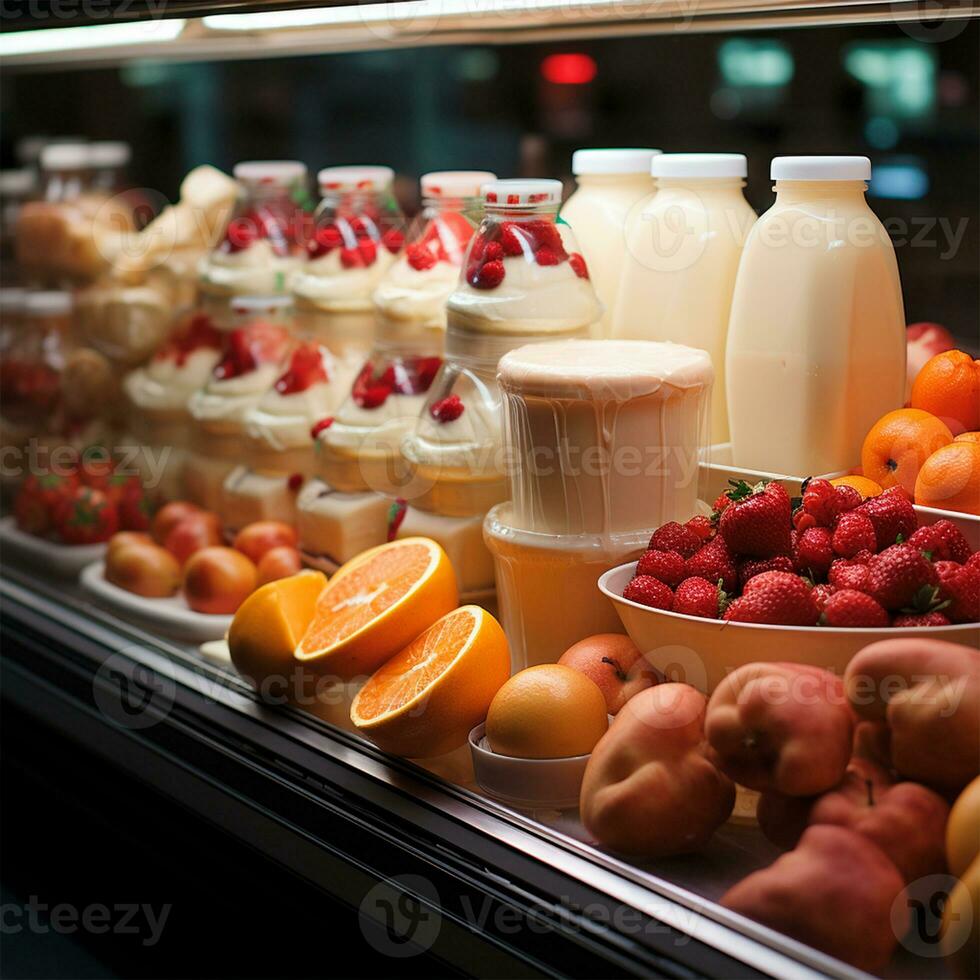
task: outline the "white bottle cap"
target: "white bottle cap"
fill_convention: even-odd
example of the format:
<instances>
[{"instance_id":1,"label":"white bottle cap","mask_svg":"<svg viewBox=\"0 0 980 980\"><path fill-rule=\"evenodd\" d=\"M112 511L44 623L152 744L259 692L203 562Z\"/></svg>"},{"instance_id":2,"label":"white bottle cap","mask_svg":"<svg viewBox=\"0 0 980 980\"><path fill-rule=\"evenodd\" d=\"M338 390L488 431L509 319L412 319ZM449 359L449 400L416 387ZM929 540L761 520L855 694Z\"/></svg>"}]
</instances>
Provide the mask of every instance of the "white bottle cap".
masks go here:
<instances>
[{"instance_id":1,"label":"white bottle cap","mask_svg":"<svg viewBox=\"0 0 980 980\"><path fill-rule=\"evenodd\" d=\"M125 166L129 163L131 156L131 149L128 143L120 141L96 141L88 145L89 158L91 166L101 168L120 168Z\"/></svg>"},{"instance_id":2,"label":"white bottle cap","mask_svg":"<svg viewBox=\"0 0 980 980\"><path fill-rule=\"evenodd\" d=\"M64 170L78 170L87 168L89 164L89 146L84 143L55 143L44 147L40 156L40 163L42 168L49 171Z\"/></svg>"},{"instance_id":3,"label":"white bottle cap","mask_svg":"<svg viewBox=\"0 0 980 980\"><path fill-rule=\"evenodd\" d=\"M250 183L272 183L285 185L305 178L307 171L306 166L299 161L249 161L236 164L233 170L235 179Z\"/></svg>"},{"instance_id":4,"label":"white bottle cap","mask_svg":"<svg viewBox=\"0 0 980 980\"><path fill-rule=\"evenodd\" d=\"M273 295L269 296L235 296L231 302L232 313L239 315L258 316L264 314L278 314L292 305L292 298L288 295Z\"/></svg>"},{"instance_id":5,"label":"white bottle cap","mask_svg":"<svg viewBox=\"0 0 980 980\"><path fill-rule=\"evenodd\" d=\"M483 185L497 179L495 173L480 171L448 171L444 172L433 172L422 175L420 179L422 197L434 199L446 198L450 199L475 197L479 196Z\"/></svg>"},{"instance_id":6,"label":"white bottle cap","mask_svg":"<svg viewBox=\"0 0 980 980\"><path fill-rule=\"evenodd\" d=\"M71 314L72 308L72 294L67 291L55 291L33 291L28 293L25 302L25 312L32 316L54 316Z\"/></svg>"},{"instance_id":7,"label":"white bottle cap","mask_svg":"<svg viewBox=\"0 0 980 980\"><path fill-rule=\"evenodd\" d=\"M726 153L678 153L676 154L662 154L653 158L651 165L651 175L658 178L744 178L747 173L747 160L744 154Z\"/></svg>"},{"instance_id":8,"label":"white bottle cap","mask_svg":"<svg viewBox=\"0 0 980 980\"><path fill-rule=\"evenodd\" d=\"M522 206L546 204L560 204L563 190L561 181L553 179L505 179L491 181L483 185L481 192L486 203L501 206Z\"/></svg>"},{"instance_id":9,"label":"white bottle cap","mask_svg":"<svg viewBox=\"0 0 980 980\"><path fill-rule=\"evenodd\" d=\"M770 175L773 180L837 180L866 181L871 179L871 160L864 156L840 156L822 155L820 156L788 156L772 158Z\"/></svg>"},{"instance_id":10,"label":"white bottle cap","mask_svg":"<svg viewBox=\"0 0 980 980\"><path fill-rule=\"evenodd\" d=\"M30 193L34 186L34 173L29 169L0 170L0 196L19 197Z\"/></svg>"},{"instance_id":11,"label":"white bottle cap","mask_svg":"<svg viewBox=\"0 0 980 980\"><path fill-rule=\"evenodd\" d=\"M572 171L573 175L649 174L652 159L663 152L659 149L645 148L591 148L576 150L572 156Z\"/></svg>"},{"instance_id":12,"label":"white bottle cap","mask_svg":"<svg viewBox=\"0 0 980 980\"><path fill-rule=\"evenodd\" d=\"M323 168L318 174L318 182L321 192L334 191L380 191L390 186L394 179L394 171L391 167L374 165L352 165Z\"/></svg>"},{"instance_id":13,"label":"white bottle cap","mask_svg":"<svg viewBox=\"0 0 980 980\"><path fill-rule=\"evenodd\" d=\"M26 289L19 287L5 287L0 289L0 314L15 314L22 311L25 308L27 293Z\"/></svg>"}]
</instances>

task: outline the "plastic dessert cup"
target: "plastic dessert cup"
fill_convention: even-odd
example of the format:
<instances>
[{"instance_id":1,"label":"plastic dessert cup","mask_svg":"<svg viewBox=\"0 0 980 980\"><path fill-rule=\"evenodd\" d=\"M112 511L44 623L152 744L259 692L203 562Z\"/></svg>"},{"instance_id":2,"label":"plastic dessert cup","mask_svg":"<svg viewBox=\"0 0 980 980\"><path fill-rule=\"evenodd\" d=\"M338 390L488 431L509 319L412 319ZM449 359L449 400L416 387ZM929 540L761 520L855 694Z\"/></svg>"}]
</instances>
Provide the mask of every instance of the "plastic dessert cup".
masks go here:
<instances>
[{"instance_id":1,"label":"plastic dessert cup","mask_svg":"<svg viewBox=\"0 0 980 980\"><path fill-rule=\"evenodd\" d=\"M908 629L885 629L773 626L712 620L654 609L624 598L622 592L635 573L636 563L631 562L609 570L598 579L598 589L612 603L629 636L652 664L674 680L690 684L709 695L728 673L747 663L787 661L810 664L842 674L852 656L872 642L904 636L936 639L977 647L980 643L980 626L968 624Z\"/></svg>"}]
</instances>

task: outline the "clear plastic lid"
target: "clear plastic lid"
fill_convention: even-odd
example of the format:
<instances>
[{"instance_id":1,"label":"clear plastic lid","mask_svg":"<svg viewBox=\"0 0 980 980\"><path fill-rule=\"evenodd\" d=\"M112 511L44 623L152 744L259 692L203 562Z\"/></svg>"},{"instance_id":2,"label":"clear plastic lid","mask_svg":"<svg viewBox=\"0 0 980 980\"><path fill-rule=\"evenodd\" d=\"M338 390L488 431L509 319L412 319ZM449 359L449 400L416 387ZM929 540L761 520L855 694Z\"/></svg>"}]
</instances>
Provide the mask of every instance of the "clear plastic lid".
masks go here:
<instances>
[{"instance_id":1,"label":"clear plastic lid","mask_svg":"<svg viewBox=\"0 0 980 980\"><path fill-rule=\"evenodd\" d=\"M458 200L478 197L484 184L497 180L496 175L491 172L481 171L443 171L424 174L420 179L420 186L423 199L433 201Z\"/></svg>"},{"instance_id":2,"label":"clear plastic lid","mask_svg":"<svg viewBox=\"0 0 980 980\"><path fill-rule=\"evenodd\" d=\"M651 175L656 178L683 178L700 179L723 178L745 178L747 174L747 159L744 154L730 153L680 153L676 154L663 154L654 158L651 162Z\"/></svg>"},{"instance_id":3,"label":"clear plastic lid","mask_svg":"<svg viewBox=\"0 0 980 980\"><path fill-rule=\"evenodd\" d=\"M89 164L93 167L111 169L117 169L127 166L131 157L131 149L128 143L120 141L95 141L88 145Z\"/></svg>"},{"instance_id":4,"label":"clear plastic lid","mask_svg":"<svg viewBox=\"0 0 980 980\"><path fill-rule=\"evenodd\" d=\"M233 170L233 177L242 183L275 185L287 187L305 181L307 173L307 167L300 161L247 161L236 164Z\"/></svg>"},{"instance_id":5,"label":"clear plastic lid","mask_svg":"<svg viewBox=\"0 0 980 980\"><path fill-rule=\"evenodd\" d=\"M76 143L57 143L46 145L40 152L40 165L44 171L60 171L83 170L90 166L89 144L80 142Z\"/></svg>"},{"instance_id":6,"label":"clear plastic lid","mask_svg":"<svg viewBox=\"0 0 980 980\"><path fill-rule=\"evenodd\" d=\"M26 304L27 291L23 288L19 287L4 287L0 289L0 315L5 316L21 314L24 311Z\"/></svg>"},{"instance_id":7,"label":"clear plastic lid","mask_svg":"<svg viewBox=\"0 0 980 980\"><path fill-rule=\"evenodd\" d=\"M394 172L391 167L375 165L350 165L324 168L317 173L317 180L322 194L359 192L370 193L378 193L386 191L393 184Z\"/></svg>"},{"instance_id":8,"label":"clear plastic lid","mask_svg":"<svg viewBox=\"0 0 980 980\"><path fill-rule=\"evenodd\" d=\"M844 156L823 155L819 156L788 156L772 158L770 174L772 180L835 181L868 181L871 177L871 160L865 156Z\"/></svg>"},{"instance_id":9,"label":"clear plastic lid","mask_svg":"<svg viewBox=\"0 0 980 980\"><path fill-rule=\"evenodd\" d=\"M659 149L647 148L591 148L576 150L572 156L572 175L649 174L652 159L663 152Z\"/></svg>"},{"instance_id":10,"label":"clear plastic lid","mask_svg":"<svg viewBox=\"0 0 980 980\"><path fill-rule=\"evenodd\" d=\"M24 306L25 314L32 317L63 317L71 314L73 307L72 295L69 291L54 290L28 292Z\"/></svg>"},{"instance_id":11,"label":"clear plastic lid","mask_svg":"<svg viewBox=\"0 0 980 980\"><path fill-rule=\"evenodd\" d=\"M255 249L258 253L263 245L279 258L302 255L303 211L299 202L305 190L306 167L295 161L242 162L234 167L234 175L241 185L242 190L222 241L216 251L224 255L233 255Z\"/></svg>"},{"instance_id":12,"label":"clear plastic lid","mask_svg":"<svg viewBox=\"0 0 980 980\"><path fill-rule=\"evenodd\" d=\"M30 169L25 169L0 170L0 197L7 198L24 198L33 191L35 184L34 174Z\"/></svg>"}]
</instances>

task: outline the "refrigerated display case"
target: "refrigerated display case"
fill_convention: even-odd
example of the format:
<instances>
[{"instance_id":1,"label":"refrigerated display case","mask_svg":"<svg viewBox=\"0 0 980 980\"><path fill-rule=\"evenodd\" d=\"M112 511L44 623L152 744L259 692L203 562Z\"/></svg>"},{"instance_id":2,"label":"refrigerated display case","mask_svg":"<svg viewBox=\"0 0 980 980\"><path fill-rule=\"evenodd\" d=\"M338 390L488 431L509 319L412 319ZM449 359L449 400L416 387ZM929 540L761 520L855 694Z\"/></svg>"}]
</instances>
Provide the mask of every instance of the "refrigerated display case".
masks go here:
<instances>
[{"instance_id":1,"label":"refrigerated display case","mask_svg":"<svg viewBox=\"0 0 980 980\"><path fill-rule=\"evenodd\" d=\"M725 909L717 901L731 885L773 861L780 851L763 838L750 816L729 820L702 855L642 864L615 857L590 840L573 809L512 808L488 796L473 780L466 750L430 765L388 756L338 720L346 711L263 703L220 651L172 640L104 608L77 584L7 544L0 579L2 699L63 738L106 760L123 780L150 786L208 825L214 825L325 897L357 910L361 933L398 968L399 958L424 952L458 971L486 976L534 975L708 977L857 977L861 971ZM696 3L499 4L499 9L450 4L433 14L429 4L280 4L212 1L182 4L149 26L143 21L152 5L129 4L112 25L76 25L80 31L125 27L134 32L57 43L64 28L25 21L7 34L4 69L35 73L120 65L236 59L435 45L497 45L675 33L680 44L705 32L805 29L818 26L898 24L919 39L959 29L980 14L980 4L949 2L924 8L915 2L804 2L800 0L706 0ZM895 978L950 975L922 938L901 945L885 975Z\"/></svg>"}]
</instances>

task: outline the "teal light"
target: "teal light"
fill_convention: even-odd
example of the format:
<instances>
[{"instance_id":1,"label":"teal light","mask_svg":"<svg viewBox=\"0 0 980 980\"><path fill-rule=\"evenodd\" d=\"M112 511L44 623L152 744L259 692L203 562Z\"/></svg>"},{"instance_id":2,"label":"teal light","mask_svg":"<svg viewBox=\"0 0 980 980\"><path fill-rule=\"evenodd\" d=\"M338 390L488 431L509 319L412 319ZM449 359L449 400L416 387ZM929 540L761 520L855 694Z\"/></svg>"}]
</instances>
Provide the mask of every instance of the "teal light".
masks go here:
<instances>
[{"instance_id":1,"label":"teal light","mask_svg":"<svg viewBox=\"0 0 980 980\"><path fill-rule=\"evenodd\" d=\"M725 83L734 87L783 87L793 79L794 63L792 55L786 45L778 41L766 39L739 39L726 40L719 46L718 57L720 72Z\"/></svg>"},{"instance_id":2,"label":"teal light","mask_svg":"<svg viewBox=\"0 0 980 980\"><path fill-rule=\"evenodd\" d=\"M937 66L935 53L929 46L909 41L882 42L857 42L846 47L844 53L844 67L849 74L866 86L869 109L876 114L908 118L922 116L931 112L935 104Z\"/></svg>"}]
</instances>

